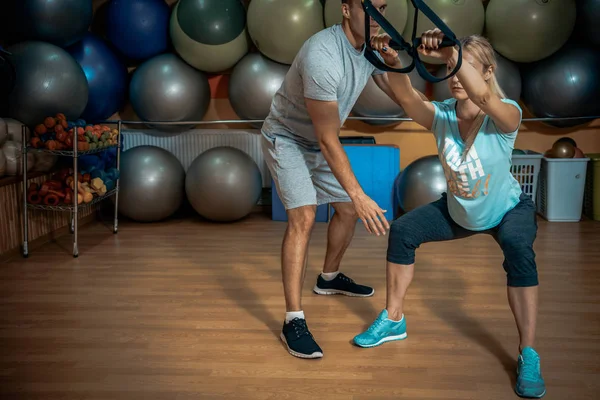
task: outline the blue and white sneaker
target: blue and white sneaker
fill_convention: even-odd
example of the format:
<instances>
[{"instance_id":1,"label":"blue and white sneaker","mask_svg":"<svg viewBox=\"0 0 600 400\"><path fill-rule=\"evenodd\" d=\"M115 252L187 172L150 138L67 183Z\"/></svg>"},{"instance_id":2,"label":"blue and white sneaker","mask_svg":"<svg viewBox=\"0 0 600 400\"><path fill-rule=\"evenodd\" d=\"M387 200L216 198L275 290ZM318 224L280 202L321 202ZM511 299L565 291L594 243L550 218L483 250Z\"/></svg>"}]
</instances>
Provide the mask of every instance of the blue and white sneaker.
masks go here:
<instances>
[{"instance_id":1,"label":"blue and white sneaker","mask_svg":"<svg viewBox=\"0 0 600 400\"><path fill-rule=\"evenodd\" d=\"M525 347L522 351L518 358L517 375L515 390L516 394L524 398L542 398L546 393L545 383L541 373L540 362L539 356L533 348L529 347Z\"/></svg>"},{"instance_id":2,"label":"blue and white sneaker","mask_svg":"<svg viewBox=\"0 0 600 400\"><path fill-rule=\"evenodd\" d=\"M354 337L354 343L359 346L367 348L371 347L375 347L390 341L402 340L407 337L406 328L406 319L403 317L401 321L393 321L388 318L388 313L386 309L381 311L378 317L366 331Z\"/></svg>"}]
</instances>

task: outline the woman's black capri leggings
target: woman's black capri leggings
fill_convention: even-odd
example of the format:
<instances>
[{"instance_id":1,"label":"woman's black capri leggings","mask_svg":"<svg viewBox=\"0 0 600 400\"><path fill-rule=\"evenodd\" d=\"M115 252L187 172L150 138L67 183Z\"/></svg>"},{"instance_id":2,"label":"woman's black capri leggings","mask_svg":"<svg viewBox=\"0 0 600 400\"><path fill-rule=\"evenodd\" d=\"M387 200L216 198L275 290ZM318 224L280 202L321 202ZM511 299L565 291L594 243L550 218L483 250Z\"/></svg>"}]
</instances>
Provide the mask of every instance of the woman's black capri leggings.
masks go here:
<instances>
[{"instance_id":1,"label":"woman's black capri leggings","mask_svg":"<svg viewBox=\"0 0 600 400\"><path fill-rule=\"evenodd\" d=\"M392 223L390 230L387 257L388 262L405 265L415 264L415 250L423 243L464 238L479 233L491 234L500 246L505 257L503 267L507 275L507 285L513 287L523 287L539 285L533 244L537 234L536 206L528 195L521 194L520 201L513 209L508 212L497 226L485 231L471 231L461 227L454 222L449 214L447 204L447 194L443 193L441 199L413 210L397 219Z\"/></svg>"}]
</instances>

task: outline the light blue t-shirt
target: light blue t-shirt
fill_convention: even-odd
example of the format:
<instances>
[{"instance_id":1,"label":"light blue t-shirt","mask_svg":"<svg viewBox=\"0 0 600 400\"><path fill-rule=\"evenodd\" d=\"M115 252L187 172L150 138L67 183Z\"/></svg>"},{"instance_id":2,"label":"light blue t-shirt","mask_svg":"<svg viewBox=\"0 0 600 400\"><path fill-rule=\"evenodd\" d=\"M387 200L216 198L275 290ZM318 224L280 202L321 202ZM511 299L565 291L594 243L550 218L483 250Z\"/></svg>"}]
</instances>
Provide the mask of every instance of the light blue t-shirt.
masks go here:
<instances>
[{"instance_id":1,"label":"light blue t-shirt","mask_svg":"<svg viewBox=\"0 0 600 400\"><path fill-rule=\"evenodd\" d=\"M373 66L364 56L365 46L359 51L351 45L340 24L337 24L316 33L305 42L297 54L281 86L274 96L269 113L262 127L262 131L269 136L285 136L306 147L318 149L318 144L313 123L307 110L305 98L326 101L337 101L340 121L344 123L356 101L371 77L384 72Z\"/></svg>"},{"instance_id":2,"label":"light blue t-shirt","mask_svg":"<svg viewBox=\"0 0 600 400\"><path fill-rule=\"evenodd\" d=\"M522 192L519 182L511 174L512 152L518 130L510 133L502 133L491 118L486 115L479 132L467 155L463 156L465 145L460 135L456 112L456 99L452 98L441 102L432 102L435 108L435 115L432 128L436 141L440 160L444 169L448 187L447 203L450 216L459 225L469 230L480 231L491 228L499 224L506 213L516 206ZM522 115L522 110L516 102L503 98L503 102L512 104L517 107Z\"/></svg>"}]
</instances>

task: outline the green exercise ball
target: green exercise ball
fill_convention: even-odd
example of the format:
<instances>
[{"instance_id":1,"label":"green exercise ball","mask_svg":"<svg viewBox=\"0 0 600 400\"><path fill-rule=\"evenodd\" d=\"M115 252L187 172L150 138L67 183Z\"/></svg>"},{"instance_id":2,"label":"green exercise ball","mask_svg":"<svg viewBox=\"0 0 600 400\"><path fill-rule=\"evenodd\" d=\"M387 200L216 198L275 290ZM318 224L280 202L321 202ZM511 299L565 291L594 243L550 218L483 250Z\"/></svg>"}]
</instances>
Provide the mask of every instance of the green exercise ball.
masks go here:
<instances>
[{"instance_id":1,"label":"green exercise ball","mask_svg":"<svg viewBox=\"0 0 600 400\"><path fill-rule=\"evenodd\" d=\"M247 13L248 31L253 42L260 52L267 57L280 63L291 65L296 55L306 40L318 32L325 28L323 18L323 7L320 0L252 0L249 4Z\"/></svg>"},{"instance_id":2,"label":"green exercise ball","mask_svg":"<svg viewBox=\"0 0 600 400\"><path fill-rule=\"evenodd\" d=\"M244 31L246 22L246 11L244 5L238 0L180 0L178 5L177 16L181 29L193 40L200 43L211 45L219 45L227 43L235 39Z\"/></svg>"},{"instance_id":3,"label":"green exercise ball","mask_svg":"<svg viewBox=\"0 0 600 400\"><path fill-rule=\"evenodd\" d=\"M576 14L576 0L490 0L486 10L486 34L495 49L505 57L515 62L526 63L538 61L551 55L561 48L568 40L575 26Z\"/></svg>"},{"instance_id":4,"label":"green exercise ball","mask_svg":"<svg viewBox=\"0 0 600 400\"><path fill-rule=\"evenodd\" d=\"M217 41L219 42L232 35L232 31L222 35L217 35L218 39L206 39L209 43L197 41L186 33L180 24L179 13L179 8L184 3L178 2L175 6L172 12L170 22L170 35L173 46L178 55L187 63L193 67L201 71L211 73L217 73L222 72L231 68L249 52L249 41L247 31L245 27L240 31L236 29L239 33L236 37L226 43L218 44L211 44ZM205 32L209 36L212 28L207 27L202 36ZM200 18L200 14L194 14L196 18Z\"/></svg>"},{"instance_id":5,"label":"green exercise ball","mask_svg":"<svg viewBox=\"0 0 600 400\"><path fill-rule=\"evenodd\" d=\"M426 5L447 25L457 38L464 37L475 34L480 34L483 32L485 20L485 10L481 0L425 0ZM407 22L402 35L407 42L411 43L415 10L412 3L408 2L408 9ZM437 28L422 12L419 12L416 33L419 38L425 31ZM419 58L424 62L432 64L443 64L443 62L431 57L419 55Z\"/></svg>"}]
</instances>

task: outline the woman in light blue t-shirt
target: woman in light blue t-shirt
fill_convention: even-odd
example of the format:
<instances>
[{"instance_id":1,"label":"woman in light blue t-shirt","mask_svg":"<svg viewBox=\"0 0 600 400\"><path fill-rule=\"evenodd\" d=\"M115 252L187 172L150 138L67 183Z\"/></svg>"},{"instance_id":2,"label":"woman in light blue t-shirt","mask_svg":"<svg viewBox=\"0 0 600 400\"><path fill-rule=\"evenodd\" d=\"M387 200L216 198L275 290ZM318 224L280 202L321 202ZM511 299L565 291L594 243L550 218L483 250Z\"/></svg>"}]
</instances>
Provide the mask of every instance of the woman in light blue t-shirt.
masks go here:
<instances>
[{"instance_id":1,"label":"woman in light blue t-shirt","mask_svg":"<svg viewBox=\"0 0 600 400\"><path fill-rule=\"evenodd\" d=\"M504 253L503 267L506 272L509 304L514 315L520 338L515 392L522 397L542 397L546 391L540 368L539 356L533 348L536 326L538 295L538 279L533 244L537 233L536 210L531 198L524 194L510 171L512 152L521 120L521 110L517 103L506 98L495 76L496 62L493 48L484 37L473 35L461 40L463 52L462 66L456 75L446 80L454 97L443 102L430 102L422 99L412 87L408 74L388 73L389 82L397 99L410 118L435 134L439 158L444 168L449 190L438 200L407 213L393 222L390 231L387 259L387 306L368 329L354 338L354 342L360 347L373 347L389 341L406 338L406 322L403 312L404 298L414 274L415 250L423 243L459 239L479 233L491 234ZM420 54L436 58L446 64L449 72L454 70L459 54L455 47L439 48L443 35L438 28L423 34ZM402 68L396 52L388 47L389 35L381 35L373 39L372 46L379 51L387 64L396 68Z\"/></svg>"}]
</instances>

